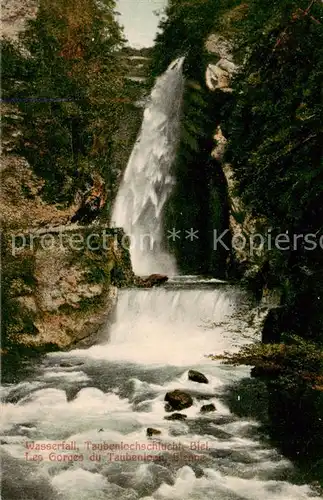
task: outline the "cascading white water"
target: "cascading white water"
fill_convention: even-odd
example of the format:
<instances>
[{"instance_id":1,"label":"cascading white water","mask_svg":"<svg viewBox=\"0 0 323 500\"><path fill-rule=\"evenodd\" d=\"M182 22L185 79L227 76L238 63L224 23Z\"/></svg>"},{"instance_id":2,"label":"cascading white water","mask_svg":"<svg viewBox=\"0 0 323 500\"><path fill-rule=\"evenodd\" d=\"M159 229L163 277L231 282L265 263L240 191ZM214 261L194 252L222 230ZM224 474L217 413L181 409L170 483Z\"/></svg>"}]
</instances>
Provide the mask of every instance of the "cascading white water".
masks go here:
<instances>
[{"instance_id":1,"label":"cascading white water","mask_svg":"<svg viewBox=\"0 0 323 500\"><path fill-rule=\"evenodd\" d=\"M159 288L148 290L129 289L120 292L116 312L116 320L111 329L107 334L107 343L95 346L86 351L82 350L73 353L77 355L107 360L140 363L147 365L174 366L187 366L206 362L205 355L205 349L210 346L214 352L220 353L232 346L232 333L223 332L214 346L214 336L217 329L214 325L221 324L231 316L240 297L236 290L210 289L199 288L198 282L191 285L191 289Z\"/></svg>"},{"instance_id":2,"label":"cascading white water","mask_svg":"<svg viewBox=\"0 0 323 500\"><path fill-rule=\"evenodd\" d=\"M163 272L173 276L176 271L175 260L163 248L162 210L171 192L174 182L171 172L171 167L174 161L179 138L181 109L184 83L183 72L183 65L184 59L180 58L173 62L162 76L158 78L151 94L150 100L145 110L141 130L129 160L122 183L119 189L112 216L112 222L118 227L123 227L126 233L131 239L131 255L134 272L139 275L146 275L158 272Z\"/></svg>"}]
</instances>

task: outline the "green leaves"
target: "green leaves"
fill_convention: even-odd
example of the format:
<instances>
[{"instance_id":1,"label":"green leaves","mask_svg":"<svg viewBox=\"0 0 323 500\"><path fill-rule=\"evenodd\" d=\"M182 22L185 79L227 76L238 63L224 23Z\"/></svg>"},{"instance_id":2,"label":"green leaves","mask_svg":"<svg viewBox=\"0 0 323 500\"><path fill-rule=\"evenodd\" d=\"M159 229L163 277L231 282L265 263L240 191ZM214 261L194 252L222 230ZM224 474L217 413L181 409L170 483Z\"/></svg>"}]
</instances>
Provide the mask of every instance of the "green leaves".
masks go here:
<instances>
[{"instance_id":1,"label":"green leaves","mask_svg":"<svg viewBox=\"0 0 323 500\"><path fill-rule=\"evenodd\" d=\"M288 335L283 339L285 343L275 344L264 344L258 342L242 347L238 353L225 353L222 355L208 355L209 358L215 360L222 360L225 364L240 365L249 365L255 367L258 373L262 373L263 376L289 378L293 376L295 388L301 381L311 382L313 389L319 388L323 381L323 350L318 349L318 347L315 343L307 341L295 335L293 336Z\"/></svg>"}]
</instances>

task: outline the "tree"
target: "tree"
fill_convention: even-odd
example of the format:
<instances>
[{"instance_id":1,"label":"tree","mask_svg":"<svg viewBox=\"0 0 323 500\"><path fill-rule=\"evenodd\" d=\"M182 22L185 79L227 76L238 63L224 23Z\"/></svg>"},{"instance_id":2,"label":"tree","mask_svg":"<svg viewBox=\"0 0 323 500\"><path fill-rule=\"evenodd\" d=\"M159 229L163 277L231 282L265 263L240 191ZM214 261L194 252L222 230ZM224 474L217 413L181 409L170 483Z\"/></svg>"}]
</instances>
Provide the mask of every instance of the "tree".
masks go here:
<instances>
[{"instance_id":1,"label":"tree","mask_svg":"<svg viewBox=\"0 0 323 500\"><path fill-rule=\"evenodd\" d=\"M26 30L20 37L18 44L6 40L3 44L3 98L16 104L23 118L23 134L17 151L28 160L36 174L44 178L43 196L49 202L67 204L73 201L76 191L84 190L94 171L101 172L108 186L114 182L116 173L109 169L114 135L117 128L122 98L124 69L117 54L124 42L122 31L115 18L115 0L106 0L99 2L92 0L42 0L35 20L30 21Z\"/></svg>"}]
</instances>

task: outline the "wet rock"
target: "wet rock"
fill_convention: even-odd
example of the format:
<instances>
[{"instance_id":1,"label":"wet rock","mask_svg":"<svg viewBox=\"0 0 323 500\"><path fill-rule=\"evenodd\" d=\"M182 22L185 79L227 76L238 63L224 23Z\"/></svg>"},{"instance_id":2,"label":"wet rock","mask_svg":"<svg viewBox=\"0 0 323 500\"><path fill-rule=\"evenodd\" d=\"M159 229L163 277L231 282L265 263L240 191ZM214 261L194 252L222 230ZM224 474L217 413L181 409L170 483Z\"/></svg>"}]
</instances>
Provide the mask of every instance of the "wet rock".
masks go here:
<instances>
[{"instance_id":1,"label":"wet rock","mask_svg":"<svg viewBox=\"0 0 323 500\"><path fill-rule=\"evenodd\" d=\"M31 429L35 428L33 423L28 422L26 423L22 423L21 422L20 427Z\"/></svg>"},{"instance_id":2,"label":"wet rock","mask_svg":"<svg viewBox=\"0 0 323 500\"><path fill-rule=\"evenodd\" d=\"M150 437L154 435L160 435L161 433L161 431L153 428L147 428L147 429L146 433L148 437Z\"/></svg>"},{"instance_id":3,"label":"wet rock","mask_svg":"<svg viewBox=\"0 0 323 500\"><path fill-rule=\"evenodd\" d=\"M185 423L186 422L177 422L177 425L175 425L171 426L168 432L169 434L169 436L177 438L178 437L182 438L184 436L188 434L188 428Z\"/></svg>"},{"instance_id":4,"label":"wet rock","mask_svg":"<svg viewBox=\"0 0 323 500\"><path fill-rule=\"evenodd\" d=\"M146 288L150 288L154 286L159 286L167 281L168 281L168 277L166 275L158 274L153 274L146 278L144 278L136 277L136 285L140 287Z\"/></svg>"},{"instance_id":5,"label":"wet rock","mask_svg":"<svg viewBox=\"0 0 323 500\"><path fill-rule=\"evenodd\" d=\"M169 404L165 406L166 412L167 411L181 410L187 408L188 408L193 405L193 399L190 394L181 390L178 389L173 391L169 392L165 395L165 401ZM168 409L166 409L167 406Z\"/></svg>"},{"instance_id":6,"label":"wet rock","mask_svg":"<svg viewBox=\"0 0 323 500\"><path fill-rule=\"evenodd\" d=\"M208 39L206 40L205 47L208 53L217 55L218 57L226 59L232 61L233 58L232 53L233 49L232 46L232 42L220 35L214 33L209 35Z\"/></svg>"},{"instance_id":7,"label":"wet rock","mask_svg":"<svg viewBox=\"0 0 323 500\"><path fill-rule=\"evenodd\" d=\"M211 412L216 411L216 408L214 404L205 404L207 405L203 405L200 409L200 412L203 413Z\"/></svg>"},{"instance_id":8,"label":"wet rock","mask_svg":"<svg viewBox=\"0 0 323 500\"><path fill-rule=\"evenodd\" d=\"M217 65L209 64L207 68L206 75L206 82L209 89L213 91L219 89L224 92L232 92L232 89L230 87L230 73L221 67Z\"/></svg>"},{"instance_id":9,"label":"wet rock","mask_svg":"<svg viewBox=\"0 0 323 500\"><path fill-rule=\"evenodd\" d=\"M199 383L203 383L208 384L209 382L206 376L202 373L198 371L194 370L189 370L188 375L188 379L195 382Z\"/></svg>"},{"instance_id":10,"label":"wet rock","mask_svg":"<svg viewBox=\"0 0 323 500\"><path fill-rule=\"evenodd\" d=\"M172 415L166 416L165 415L164 419L173 421L177 420L182 421L186 419L187 419L187 415L179 413L173 413Z\"/></svg>"}]
</instances>

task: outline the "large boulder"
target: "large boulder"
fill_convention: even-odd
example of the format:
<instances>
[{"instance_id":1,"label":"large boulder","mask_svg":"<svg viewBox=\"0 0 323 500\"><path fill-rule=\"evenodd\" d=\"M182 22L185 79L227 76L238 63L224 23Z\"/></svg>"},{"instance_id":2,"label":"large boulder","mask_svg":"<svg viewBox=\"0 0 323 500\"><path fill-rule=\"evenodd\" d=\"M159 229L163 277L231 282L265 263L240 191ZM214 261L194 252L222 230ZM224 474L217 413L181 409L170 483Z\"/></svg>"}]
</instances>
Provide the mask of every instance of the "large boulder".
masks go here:
<instances>
[{"instance_id":1,"label":"large boulder","mask_svg":"<svg viewBox=\"0 0 323 500\"><path fill-rule=\"evenodd\" d=\"M209 382L206 376L202 373L198 371L194 370L189 370L188 375L188 379L195 382L199 383L203 383L208 384Z\"/></svg>"},{"instance_id":2,"label":"large boulder","mask_svg":"<svg viewBox=\"0 0 323 500\"><path fill-rule=\"evenodd\" d=\"M202 413L206 413L215 411L216 409L215 405L212 403L210 404L203 405L200 409L201 414Z\"/></svg>"},{"instance_id":3,"label":"large boulder","mask_svg":"<svg viewBox=\"0 0 323 500\"><path fill-rule=\"evenodd\" d=\"M183 409L188 408L193 405L193 399L190 394L184 391L177 389L166 394L164 399L168 404L168 408L171 412L172 411L178 410L179 411Z\"/></svg>"},{"instance_id":4,"label":"large boulder","mask_svg":"<svg viewBox=\"0 0 323 500\"><path fill-rule=\"evenodd\" d=\"M136 285L140 287L146 288L150 288L154 286L158 286L168 281L168 277L166 275L158 274L153 274L146 278L137 277L136 280Z\"/></svg>"}]
</instances>

